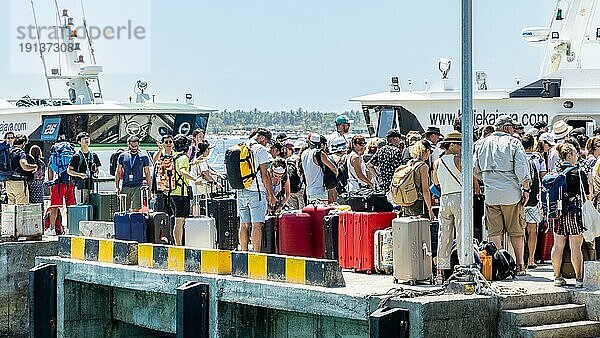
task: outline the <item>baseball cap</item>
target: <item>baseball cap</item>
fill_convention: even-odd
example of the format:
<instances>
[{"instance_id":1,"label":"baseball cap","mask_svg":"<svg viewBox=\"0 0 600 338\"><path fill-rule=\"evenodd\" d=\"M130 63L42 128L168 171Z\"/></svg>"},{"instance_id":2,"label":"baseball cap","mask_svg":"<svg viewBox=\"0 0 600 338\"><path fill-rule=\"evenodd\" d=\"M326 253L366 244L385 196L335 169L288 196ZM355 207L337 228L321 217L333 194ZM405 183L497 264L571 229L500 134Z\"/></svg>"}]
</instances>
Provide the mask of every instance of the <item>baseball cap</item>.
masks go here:
<instances>
[{"instance_id":1,"label":"baseball cap","mask_svg":"<svg viewBox=\"0 0 600 338\"><path fill-rule=\"evenodd\" d=\"M557 143L555 143L555 139L553 134L548 132L546 133L541 134L538 140L538 142L542 142L544 141L548 143L552 146L553 146Z\"/></svg>"},{"instance_id":2,"label":"baseball cap","mask_svg":"<svg viewBox=\"0 0 600 338\"><path fill-rule=\"evenodd\" d=\"M308 137L308 141L313 144L317 144L320 143L321 136L317 133L309 133Z\"/></svg>"},{"instance_id":3,"label":"baseball cap","mask_svg":"<svg viewBox=\"0 0 600 338\"><path fill-rule=\"evenodd\" d=\"M354 123L354 120L350 120L347 115L338 115L336 119L336 125L342 124L345 123L350 124Z\"/></svg>"}]
</instances>

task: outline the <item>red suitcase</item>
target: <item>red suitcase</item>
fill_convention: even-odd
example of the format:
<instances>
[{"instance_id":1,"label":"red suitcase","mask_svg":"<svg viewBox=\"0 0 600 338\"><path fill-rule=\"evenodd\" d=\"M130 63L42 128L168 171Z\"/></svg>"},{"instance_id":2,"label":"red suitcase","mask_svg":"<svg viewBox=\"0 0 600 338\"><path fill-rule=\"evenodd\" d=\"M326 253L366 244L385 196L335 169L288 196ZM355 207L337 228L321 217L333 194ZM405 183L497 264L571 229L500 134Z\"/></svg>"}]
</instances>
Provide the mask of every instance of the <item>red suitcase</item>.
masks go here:
<instances>
[{"instance_id":1,"label":"red suitcase","mask_svg":"<svg viewBox=\"0 0 600 338\"><path fill-rule=\"evenodd\" d=\"M335 209L334 208L326 205L311 204L302 209L302 212L310 215L311 219L312 247L312 257L317 258L324 258L325 254L324 217L329 214L330 211Z\"/></svg>"},{"instance_id":2,"label":"red suitcase","mask_svg":"<svg viewBox=\"0 0 600 338\"><path fill-rule=\"evenodd\" d=\"M353 268L357 271L364 271L369 274L375 270L374 255L374 237L375 231L385 229L391 227L393 219L397 217L397 214L393 212L358 212L354 217L360 219L355 223L354 230L354 253Z\"/></svg>"},{"instance_id":3,"label":"red suitcase","mask_svg":"<svg viewBox=\"0 0 600 338\"><path fill-rule=\"evenodd\" d=\"M538 238L536 248L536 254L534 258L542 262L543 263L551 260L551 253L554 241L553 231L551 228L539 227L538 232Z\"/></svg>"},{"instance_id":4,"label":"red suitcase","mask_svg":"<svg viewBox=\"0 0 600 338\"><path fill-rule=\"evenodd\" d=\"M311 216L305 213L285 213L280 216L278 228L279 246L278 246L280 254L285 255L311 257L312 252L311 239Z\"/></svg>"},{"instance_id":5,"label":"red suitcase","mask_svg":"<svg viewBox=\"0 0 600 338\"><path fill-rule=\"evenodd\" d=\"M352 211L343 211L339 213L338 236L338 261L341 268L349 269L353 267L352 261L354 250L353 240L354 234L354 224L355 216L356 212Z\"/></svg>"}]
</instances>

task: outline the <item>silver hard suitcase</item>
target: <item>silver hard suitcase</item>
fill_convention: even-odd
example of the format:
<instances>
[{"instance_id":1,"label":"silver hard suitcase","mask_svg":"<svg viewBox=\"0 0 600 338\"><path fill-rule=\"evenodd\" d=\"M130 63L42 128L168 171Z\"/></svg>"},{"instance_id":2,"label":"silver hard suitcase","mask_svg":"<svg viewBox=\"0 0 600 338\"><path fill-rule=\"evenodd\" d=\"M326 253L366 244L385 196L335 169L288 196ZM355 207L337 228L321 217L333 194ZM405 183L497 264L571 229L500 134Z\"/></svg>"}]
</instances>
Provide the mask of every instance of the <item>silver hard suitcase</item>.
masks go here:
<instances>
[{"instance_id":1,"label":"silver hard suitcase","mask_svg":"<svg viewBox=\"0 0 600 338\"><path fill-rule=\"evenodd\" d=\"M424 218L410 217L400 217L392 220L393 252L393 258L394 264L393 268L394 282L407 282L413 285L418 282L427 281L432 282L433 278L432 273L431 241L430 228L430 221Z\"/></svg>"},{"instance_id":2,"label":"silver hard suitcase","mask_svg":"<svg viewBox=\"0 0 600 338\"><path fill-rule=\"evenodd\" d=\"M393 270L393 243L392 228L390 227L385 229L375 231L374 236L374 261L375 271L379 273L387 274L391 274Z\"/></svg>"},{"instance_id":3,"label":"silver hard suitcase","mask_svg":"<svg viewBox=\"0 0 600 338\"><path fill-rule=\"evenodd\" d=\"M217 232L215 219L207 216L197 216L195 217L185 219L184 232L184 245L188 247L207 249L217 249ZM194 198L194 205L198 206L199 202L199 198ZM205 199L205 210L208 210L208 201Z\"/></svg>"}]
</instances>

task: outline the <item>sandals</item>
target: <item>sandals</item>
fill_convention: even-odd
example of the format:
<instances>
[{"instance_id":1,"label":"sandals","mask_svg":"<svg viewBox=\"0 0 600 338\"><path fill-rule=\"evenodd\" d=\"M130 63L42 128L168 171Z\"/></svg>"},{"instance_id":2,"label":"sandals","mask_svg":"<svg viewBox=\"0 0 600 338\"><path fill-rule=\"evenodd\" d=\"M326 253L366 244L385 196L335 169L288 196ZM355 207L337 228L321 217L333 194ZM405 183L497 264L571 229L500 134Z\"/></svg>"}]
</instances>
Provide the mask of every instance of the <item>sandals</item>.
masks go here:
<instances>
[{"instance_id":1,"label":"sandals","mask_svg":"<svg viewBox=\"0 0 600 338\"><path fill-rule=\"evenodd\" d=\"M524 265L518 264L516 270L516 276L525 276L526 274L526 270Z\"/></svg>"},{"instance_id":2,"label":"sandals","mask_svg":"<svg viewBox=\"0 0 600 338\"><path fill-rule=\"evenodd\" d=\"M534 264L529 264L527 265L527 269L536 269L538 267L537 264L533 263Z\"/></svg>"}]
</instances>

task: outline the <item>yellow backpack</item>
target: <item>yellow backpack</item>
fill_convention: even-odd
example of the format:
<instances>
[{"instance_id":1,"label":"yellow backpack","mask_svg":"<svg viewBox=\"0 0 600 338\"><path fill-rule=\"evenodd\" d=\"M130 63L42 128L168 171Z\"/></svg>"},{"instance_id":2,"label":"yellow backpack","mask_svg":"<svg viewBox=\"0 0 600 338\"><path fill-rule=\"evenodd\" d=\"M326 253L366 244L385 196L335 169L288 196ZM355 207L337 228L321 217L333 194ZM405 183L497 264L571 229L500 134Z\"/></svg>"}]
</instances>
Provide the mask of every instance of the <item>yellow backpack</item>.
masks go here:
<instances>
[{"instance_id":1,"label":"yellow backpack","mask_svg":"<svg viewBox=\"0 0 600 338\"><path fill-rule=\"evenodd\" d=\"M225 163L227 174L227 178L230 185L233 189L246 189L251 185L257 173L255 167L254 155L250 147L245 143L241 143L228 148L225 154Z\"/></svg>"}]
</instances>

